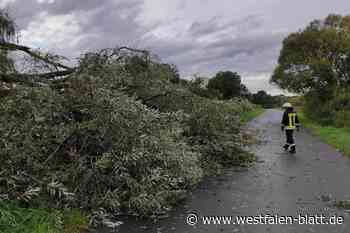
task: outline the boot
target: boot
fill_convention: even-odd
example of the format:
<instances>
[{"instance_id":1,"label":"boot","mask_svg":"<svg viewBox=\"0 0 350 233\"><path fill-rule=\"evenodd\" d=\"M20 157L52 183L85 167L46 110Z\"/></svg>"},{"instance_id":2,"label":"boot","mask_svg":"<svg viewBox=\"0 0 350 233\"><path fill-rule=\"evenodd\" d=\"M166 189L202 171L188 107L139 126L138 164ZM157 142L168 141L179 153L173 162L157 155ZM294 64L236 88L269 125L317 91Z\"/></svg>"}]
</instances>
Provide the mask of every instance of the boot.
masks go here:
<instances>
[{"instance_id":1,"label":"boot","mask_svg":"<svg viewBox=\"0 0 350 233\"><path fill-rule=\"evenodd\" d=\"M283 147L283 148L286 152L289 148L289 145L287 144L286 143Z\"/></svg>"},{"instance_id":2,"label":"boot","mask_svg":"<svg viewBox=\"0 0 350 233\"><path fill-rule=\"evenodd\" d=\"M296 146L294 145L290 147L290 153L295 154L296 152Z\"/></svg>"}]
</instances>

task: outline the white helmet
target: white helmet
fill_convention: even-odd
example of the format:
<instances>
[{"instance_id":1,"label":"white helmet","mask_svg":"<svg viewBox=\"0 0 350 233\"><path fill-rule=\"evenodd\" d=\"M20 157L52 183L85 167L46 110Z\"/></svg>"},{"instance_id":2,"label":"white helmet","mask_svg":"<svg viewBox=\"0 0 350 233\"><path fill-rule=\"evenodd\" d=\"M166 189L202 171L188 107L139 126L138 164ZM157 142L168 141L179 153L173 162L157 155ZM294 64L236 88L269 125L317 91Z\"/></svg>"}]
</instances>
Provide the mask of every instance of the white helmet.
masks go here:
<instances>
[{"instance_id":1,"label":"white helmet","mask_svg":"<svg viewBox=\"0 0 350 233\"><path fill-rule=\"evenodd\" d=\"M292 106L292 104L288 102L284 103L282 107L285 108L291 108Z\"/></svg>"}]
</instances>

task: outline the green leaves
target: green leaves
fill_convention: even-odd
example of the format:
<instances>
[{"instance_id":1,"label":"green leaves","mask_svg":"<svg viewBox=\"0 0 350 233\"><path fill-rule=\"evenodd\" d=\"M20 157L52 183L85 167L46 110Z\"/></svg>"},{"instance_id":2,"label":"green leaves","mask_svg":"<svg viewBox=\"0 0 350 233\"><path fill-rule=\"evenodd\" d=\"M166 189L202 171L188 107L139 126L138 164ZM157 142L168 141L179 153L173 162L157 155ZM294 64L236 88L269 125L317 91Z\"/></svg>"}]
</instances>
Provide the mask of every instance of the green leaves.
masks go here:
<instances>
[{"instance_id":1,"label":"green leaves","mask_svg":"<svg viewBox=\"0 0 350 233\"><path fill-rule=\"evenodd\" d=\"M282 49L280 53L279 63L274 72L271 81L281 87L295 93L304 94L306 98L306 113L312 118L323 124L328 124L345 125L344 122L348 120L346 111L350 109L338 101L339 93L348 92L350 85L350 16L329 15L326 19L322 21L318 20L314 21L302 31L290 35L284 40Z\"/></svg>"},{"instance_id":2,"label":"green leaves","mask_svg":"<svg viewBox=\"0 0 350 233\"><path fill-rule=\"evenodd\" d=\"M0 100L0 134L5 136L0 138L0 151L2 161L0 165L0 179L0 196L16 199L20 196L41 198L56 207L79 207L95 213L112 214L122 211L143 216L159 216L167 212L178 201L183 199L187 190L195 186L208 172L207 167L211 167L215 173L221 167L231 164L238 165L249 157L241 150L240 113L254 108L249 102L241 99L226 101L213 100L200 97L187 85L179 81L176 67L151 60L147 57L121 53L120 50L105 50L98 54L87 54L81 58L79 69L67 79L49 87L24 87L20 85L11 93Z\"/></svg>"},{"instance_id":3,"label":"green leaves","mask_svg":"<svg viewBox=\"0 0 350 233\"><path fill-rule=\"evenodd\" d=\"M58 211L49 211L42 209L36 209L22 208L15 204L9 203L0 202L0 232L5 233L56 233L63 232L63 228L64 226L62 214Z\"/></svg>"},{"instance_id":4,"label":"green leaves","mask_svg":"<svg viewBox=\"0 0 350 233\"><path fill-rule=\"evenodd\" d=\"M241 94L242 89L241 91L242 86L241 81L241 77L236 73L234 73L230 71L227 71L223 72L218 72L215 77L209 80L208 85L208 89L211 90L215 90L219 91L222 95L223 100L224 99L230 99L235 97L239 97Z\"/></svg>"},{"instance_id":5,"label":"green leaves","mask_svg":"<svg viewBox=\"0 0 350 233\"><path fill-rule=\"evenodd\" d=\"M323 21L314 21L304 30L300 32L291 34L283 41L283 47L280 54L278 67L276 68L271 80L282 88L298 93L305 93L312 90L322 89L326 85L327 87L340 86L350 86L349 66L350 62L350 21L348 16L343 17L338 15L330 15Z\"/></svg>"}]
</instances>

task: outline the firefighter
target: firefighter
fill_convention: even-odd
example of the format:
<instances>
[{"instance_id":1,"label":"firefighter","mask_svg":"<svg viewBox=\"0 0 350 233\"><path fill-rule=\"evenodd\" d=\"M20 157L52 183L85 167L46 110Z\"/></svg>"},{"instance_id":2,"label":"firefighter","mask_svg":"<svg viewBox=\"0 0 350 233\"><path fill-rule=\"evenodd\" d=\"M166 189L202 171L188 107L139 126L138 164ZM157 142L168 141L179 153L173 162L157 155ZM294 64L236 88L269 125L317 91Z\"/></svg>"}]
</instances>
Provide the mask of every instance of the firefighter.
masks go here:
<instances>
[{"instance_id":1,"label":"firefighter","mask_svg":"<svg viewBox=\"0 0 350 233\"><path fill-rule=\"evenodd\" d=\"M286 132L286 142L284 146L283 147L285 151L289 151L291 153L296 153L296 147L293 134L294 134L294 130L300 131L299 130L300 126L297 114L294 110L293 106L289 103L282 104L285 111L284 111L281 123L281 130Z\"/></svg>"}]
</instances>

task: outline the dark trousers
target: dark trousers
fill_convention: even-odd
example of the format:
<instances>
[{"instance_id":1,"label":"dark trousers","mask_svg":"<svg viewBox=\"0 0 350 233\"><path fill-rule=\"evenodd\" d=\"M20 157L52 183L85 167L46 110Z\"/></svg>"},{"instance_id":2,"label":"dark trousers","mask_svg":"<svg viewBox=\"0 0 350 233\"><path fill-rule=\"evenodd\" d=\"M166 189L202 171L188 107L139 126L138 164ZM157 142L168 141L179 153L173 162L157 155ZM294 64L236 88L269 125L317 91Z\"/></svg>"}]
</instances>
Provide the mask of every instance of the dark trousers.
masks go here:
<instances>
[{"instance_id":1,"label":"dark trousers","mask_svg":"<svg viewBox=\"0 0 350 233\"><path fill-rule=\"evenodd\" d=\"M295 130L285 130L286 134L286 144L289 146L296 144L295 143L293 135L294 131Z\"/></svg>"}]
</instances>

